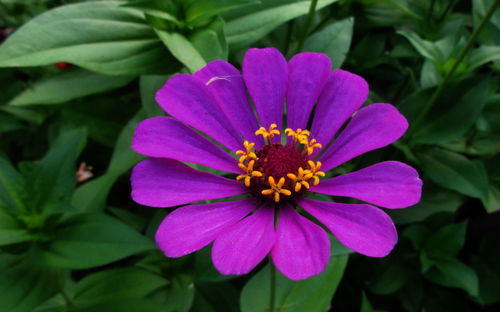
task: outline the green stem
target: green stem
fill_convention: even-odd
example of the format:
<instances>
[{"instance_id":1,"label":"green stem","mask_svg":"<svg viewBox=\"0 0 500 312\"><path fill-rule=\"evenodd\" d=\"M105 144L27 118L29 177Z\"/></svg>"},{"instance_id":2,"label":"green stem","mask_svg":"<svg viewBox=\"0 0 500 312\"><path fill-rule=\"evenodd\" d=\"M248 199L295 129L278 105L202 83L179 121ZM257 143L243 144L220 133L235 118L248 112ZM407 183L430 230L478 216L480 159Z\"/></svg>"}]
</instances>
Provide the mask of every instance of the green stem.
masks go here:
<instances>
[{"instance_id":1,"label":"green stem","mask_svg":"<svg viewBox=\"0 0 500 312\"><path fill-rule=\"evenodd\" d=\"M464 58L472 47L477 37L489 20L495 11L497 7L500 3L500 0L496 0L489 9L487 13L481 21L479 25L474 31L464 47L457 58L454 62L451 68L445 76L439 86L433 94L429 100L419 113L409 132L408 137L410 137L412 133L413 135L414 129L418 129L418 125L422 122L424 118L440 96L443 91L445 86L454 74L456 70Z\"/></svg>"},{"instance_id":2,"label":"green stem","mask_svg":"<svg viewBox=\"0 0 500 312\"><path fill-rule=\"evenodd\" d=\"M270 257L269 256L270 274L270 312L275 312L275 301L276 283L276 269Z\"/></svg>"},{"instance_id":3,"label":"green stem","mask_svg":"<svg viewBox=\"0 0 500 312\"><path fill-rule=\"evenodd\" d=\"M308 14L303 34L300 40L297 50L300 53L302 49L306 38L307 38L314 14L316 10L318 0L311 0L311 4L310 5Z\"/></svg>"}]
</instances>

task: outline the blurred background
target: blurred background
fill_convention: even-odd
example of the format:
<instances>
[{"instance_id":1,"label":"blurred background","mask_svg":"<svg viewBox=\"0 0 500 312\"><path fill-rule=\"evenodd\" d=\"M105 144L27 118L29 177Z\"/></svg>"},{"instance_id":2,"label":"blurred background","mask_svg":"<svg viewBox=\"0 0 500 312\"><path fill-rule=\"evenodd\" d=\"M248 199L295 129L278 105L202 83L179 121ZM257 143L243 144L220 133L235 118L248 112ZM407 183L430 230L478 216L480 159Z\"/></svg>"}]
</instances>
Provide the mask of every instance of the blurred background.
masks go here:
<instances>
[{"instance_id":1,"label":"blurred background","mask_svg":"<svg viewBox=\"0 0 500 312\"><path fill-rule=\"evenodd\" d=\"M398 227L399 243L388 257L377 259L355 254L334 241L331 261L324 273L299 283L278 276L277 311L500 311L500 95L499 91L500 47L500 11L497 0L183 0L80 1L66 0L0 0L0 312L49 311L127 312L192 311L267 311L269 299L269 266L264 262L248 276L222 276L212 267L209 248L178 259L166 259L154 244L155 229L169 210L137 206L130 198L130 170L142 157L129 150L133 130L142 119L163 114L154 100L154 94L174 73L192 73L214 59L226 59L239 68L245 51L251 47L276 47L288 57L303 51L326 53L336 69L341 67L364 77L370 85L369 103L380 102L394 103L412 125L406 135L392 146L361 156L336 169L336 174L352 171L383 160L401 160L417 168L425 184L421 203L405 209L388 211Z\"/></svg>"}]
</instances>

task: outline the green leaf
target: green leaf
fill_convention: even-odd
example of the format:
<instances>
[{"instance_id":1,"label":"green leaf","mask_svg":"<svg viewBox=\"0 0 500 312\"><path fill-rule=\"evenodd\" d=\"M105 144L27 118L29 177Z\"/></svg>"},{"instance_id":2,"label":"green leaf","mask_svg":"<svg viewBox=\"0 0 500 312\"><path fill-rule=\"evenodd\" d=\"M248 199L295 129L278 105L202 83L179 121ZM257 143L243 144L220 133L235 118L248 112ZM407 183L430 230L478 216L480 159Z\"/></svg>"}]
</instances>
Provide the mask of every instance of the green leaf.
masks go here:
<instances>
[{"instance_id":1,"label":"green leaf","mask_svg":"<svg viewBox=\"0 0 500 312\"><path fill-rule=\"evenodd\" d=\"M47 78L42 79L38 81L10 101L7 105L19 106L43 104L54 104L63 103L80 97L103 92L121 87L127 84L135 78L128 76L108 76L94 73L81 69L74 70L68 70Z\"/></svg>"},{"instance_id":2,"label":"green leaf","mask_svg":"<svg viewBox=\"0 0 500 312\"><path fill-rule=\"evenodd\" d=\"M345 58L350 46L353 32L354 20L352 17L331 24L308 37L305 41L303 51L324 53L328 55L332 61L332 68L340 68Z\"/></svg>"},{"instance_id":3,"label":"green leaf","mask_svg":"<svg viewBox=\"0 0 500 312\"><path fill-rule=\"evenodd\" d=\"M448 225L440 229L427 239L424 248L428 256L433 259L452 259L456 257L462 248L465 241L465 237L467 225L467 222L460 222L462 223Z\"/></svg>"},{"instance_id":4,"label":"green leaf","mask_svg":"<svg viewBox=\"0 0 500 312\"><path fill-rule=\"evenodd\" d=\"M347 263L348 256L340 256L342 257L331 258L327 268L320 274L303 281L293 282L277 272L276 285L276 311L291 311L295 312L302 311L306 312L313 311L327 311L332 297L340 281ZM270 268L267 264L263 269L251 278L243 288L240 300L240 304L242 312L260 312L269 310L270 294Z\"/></svg>"},{"instance_id":5,"label":"green leaf","mask_svg":"<svg viewBox=\"0 0 500 312\"><path fill-rule=\"evenodd\" d=\"M466 195L482 199L487 198L488 186L488 178L483 164L478 161L472 161L459 154L439 149L434 149L423 153L418 153L417 156L420 160L422 169L426 175L439 185L445 188L451 189Z\"/></svg>"},{"instance_id":6,"label":"green leaf","mask_svg":"<svg viewBox=\"0 0 500 312\"><path fill-rule=\"evenodd\" d=\"M226 23L226 37L231 50L238 50L252 44L265 36L280 25L290 20L308 13L310 4L310 0L294 0L285 2L281 0L268 0L252 7L235 10L224 16ZM317 4L317 10L327 6L339 0L319 0Z\"/></svg>"},{"instance_id":7,"label":"green leaf","mask_svg":"<svg viewBox=\"0 0 500 312\"><path fill-rule=\"evenodd\" d=\"M132 267L124 267L100 272L89 275L79 281L75 288L74 296L72 300L76 306L82 307L115 300L133 299L135 298L139 299L145 297L157 289L168 284L167 280L160 276L152 273L143 269Z\"/></svg>"},{"instance_id":8,"label":"green leaf","mask_svg":"<svg viewBox=\"0 0 500 312\"><path fill-rule=\"evenodd\" d=\"M214 21L204 28L198 30L191 35L189 39L193 45L200 53L206 62L220 59L227 60L228 56L228 46L225 38L224 31L224 22L221 17L214 19Z\"/></svg>"},{"instance_id":9,"label":"green leaf","mask_svg":"<svg viewBox=\"0 0 500 312\"><path fill-rule=\"evenodd\" d=\"M23 211L26 207L22 199L26 197L25 190L25 180L23 176L13 167L7 159L0 155L0 208L4 208L10 211L14 211L19 212Z\"/></svg>"},{"instance_id":10,"label":"green leaf","mask_svg":"<svg viewBox=\"0 0 500 312\"><path fill-rule=\"evenodd\" d=\"M379 270L375 274L371 281L369 282L368 286L371 292L380 295L387 295L392 294L399 290L407 283L410 278L410 272L408 268L404 266L401 262L396 259L395 260L388 262L385 266L381 266Z\"/></svg>"},{"instance_id":11,"label":"green leaf","mask_svg":"<svg viewBox=\"0 0 500 312\"><path fill-rule=\"evenodd\" d=\"M20 262L14 258L3 254L0 258L0 311L19 312L29 312L43 302L57 293L61 286L61 278L59 270L40 268L33 264L26 261Z\"/></svg>"},{"instance_id":12,"label":"green leaf","mask_svg":"<svg viewBox=\"0 0 500 312\"><path fill-rule=\"evenodd\" d=\"M119 177L131 168L131 167L144 157L132 151L130 147L133 133L138 123L145 118L143 110L140 110L127 124L122 130L114 148L112 157L107 170L105 174L80 186L75 192L71 202L74 207L81 211L99 211L104 208L108 195L113 185Z\"/></svg>"},{"instance_id":13,"label":"green leaf","mask_svg":"<svg viewBox=\"0 0 500 312\"><path fill-rule=\"evenodd\" d=\"M75 129L63 133L57 138L44 158L36 165L35 169L31 175L27 189L30 199L29 203L34 211L53 211L69 203L76 183L75 173L76 171L76 161L78 156L86 143L86 131L79 129Z\"/></svg>"},{"instance_id":14,"label":"green leaf","mask_svg":"<svg viewBox=\"0 0 500 312\"><path fill-rule=\"evenodd\" d=\"M139 84L141 99L141 104L143 109L148 117L153 117L163 115L164 113L155 99L156 92L165 84L168 78L167 76L151 75L142 75L139 80Z\"/></svg>"},{"instance_id":15,"label":"green leaf","mask_svg":"<svg viewBox=\"0 0 500 312\"><path fill-rule=\"evenodd\" d=\"M23 224L7 213L1 210L0 211L0 246L14 244L32 240L36 237L29 233Z\"/></svg>"},{"instance_id":16,"label":"green leaf","mask_svg":"<svg viewBox=\"0 0 500 312\"><path fill-rule=\"evenodd\" d=\"M113 75L133 75L145 73L160 73L165 71L171 59L150 27L146 24L143 13L137 9L122 7L123 2L117 1L89 1L59 7L37 16L9 37L0 47L0 67L34 66L47 65L59 62L69 62L93 71Z\"/></svg>"},{"instance_id":17,"label":"green leaf","mask_svg":"<svg viewBox=\"0 0 500 312\"><path fill-rule=\"evenodd\" d=\"M445 58L442 52L435 43L425 40L419 37L416 33L408 31L401 30L396 32L405 37L419 53L419 54L428 59L434 62L444 62Z\"/></svg>"},{"instance_id":18,"label":"green leaf","mask_svg":"<svg viewBox=\"0 0 500 312\"><path fill-rule=\"evenodd\" d=\"M482 202L485 208L488 213L492 213L500 210L500 188L499 188L492 184L490 184L488 190L488 195Z\"/></svg>"},{"instance_id":19,"label":"green leaf","mask_svg":"<svg viewBox=\"0 0 500 312\"><path fill-rule=\"evenodd\" d=\"M440 285L447 287L461 288L474 297L478 296L478 288L479 288L477 275L473 269L461 262L455 259L447 259L449 260L439 262L425 274L426 278Z\"/></svg>"},{"instance_id":20,"label":"green leaf","mask_svg":"<svg viewBox=\"0 0 500 312\"><path fill-rule=\"evenodd\" d=\"M173 312L176 310L166 309L164 305L156 302L152 300L144 299L119 299L117 300L111 301L94 305L89 307L72 310L72 312L95 312L99 311L114 312L161 312Z\"/></svg>"},{"instance_id":21,"label":"green leaf","mask_svg":"<svg viewBox=\"0 0 500 312\"><path fill-rule=\"evenodd\" d=\"M488 80L481 80L453 105L446 111L442 112L437 116L430 116L428 121L420 128L416 131L411 143L418 144L433 144L446 143L463 136L473 125L480 115L487 101L490 91L490 84Z\"/></svg>"},{"instance_id":22,"label":"green leaf","mask_svg":"<svg viewBox=\"0 0 500 312\"><path fill-rule=\"evenodd\" d=\"M187 38L183 35L179 33L165 30L155 29L158 36L162 41L175 58L181 62L187 68L193 73L205 66L206 62L200 53Z\"/></svg>"},{"instance_id":23,"label":"green leaf","mask_svg":"<svg viewBox=\"0 0 500 312\"><path fill-rule=\"evenodd\" d=\"M194 299L195 289L192 276L181 272L176 272L170 279L170 284L163 288L158 290L155 294L150 297L162 303L166 311L186 312L190 311Z\"/></svg>"},{"instance_id":24,"label":"green leaf","mask_svg":"<svg viewBox=\"0 0 500 312\"><path fill-rule=\"evenodd\" d=\"M115 219L103 214L96 214L89 213L76 215L61 223L52 235L52 241L48 244L40 246L40 260L51 266L72 269L80 269L89 268L106 264L116 261L134 254L154 249L155 245L150 240L143 236L127 225Z\"/></svg>"},{"instance_id":25,"label":"green leaf","mask_svg":"<svg viewBox=\"0 0 500 312\"><path fill-rule=\"evenodd\" d=\"M489 62L500 60L500 46L485 46L483 45L471 51L468 61L468 66L470 71L471 71Z\"/></svg>"},{"instance_id":26,"label":"green leaf","mask_svg":"<svg viewBox=\"0 0 500 312\"><path fill-rule=\"evenodd\" d=\"M186 19L188 23L193 24L201 20L209 18L219 14L239 7L243 7L254 4L259 3L259 0L188 0L186 6Z\"/></svg>"}]
</instances>

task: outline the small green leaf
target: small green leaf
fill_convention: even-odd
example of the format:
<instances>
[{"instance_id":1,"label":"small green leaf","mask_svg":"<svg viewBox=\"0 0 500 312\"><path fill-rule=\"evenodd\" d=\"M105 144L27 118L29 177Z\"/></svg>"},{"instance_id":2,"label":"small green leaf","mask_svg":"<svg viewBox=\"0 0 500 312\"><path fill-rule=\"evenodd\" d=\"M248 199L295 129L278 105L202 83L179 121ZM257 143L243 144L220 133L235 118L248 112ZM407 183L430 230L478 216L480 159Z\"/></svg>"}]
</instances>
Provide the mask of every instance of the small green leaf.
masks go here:
<instances>
[{"instance_id":1,"label":"small green leaf","mask_svg":"<svg viewBox=\"0 0 500 312\"><path fill-rule=\"evenodd\" d=\"M444 62L445 58L442 52L435 43L425 40L419 37L416 33L408 31L401 30L397 32L397 33L405 37L420 54L424 57L434 62Z\"/></svg>"},{"instance_id":2,"label":"small green leaf","mask_svg":"<svg viewBox=\"0 0 500 312\"><path fill-rule=\"evenodd\" d=\"M181 62L187 68L193 73L205 66L206 62L200 53L187 38L183 35L179 33L165 30L155 29L158 36L162 41L175 58Z\"/></svg>"},{"instance_id":3,"label":"small green leaf","mask_svg":"<svg viewBox=\"0 0 500 312\"><path fill-rule=\"evenodd\" d=\"M120 299L101 303L88 307L84 308L78 308L71 311L73 312L95 312L99 311L114 312L158 312L173 312L176 310L166 309L164 305L149 299Z\"/></svg>"},{"instance_id":4,"label":"small green leaf","mask_svg":"<svg viewBox=\"0 0 500 312\"><path fill-rule=\"evenodd\" d=\"M488 178L483 164L478 161L472 161L459 154L439 149L435 149L422 153L418 153L417 156L421 162L421 166L425 174L440 186L453 190L472 197L483 199L487 197L488 187Z\"/></svg>"},{"instance_id":5,"label":"small green leaf","mask_svg":"<svg viewBox=\"0 0 500 312\"><path fill-rule=\"evenodd\" d=\"M483 199L482 201L488 213L492 213L500 210L500 188L492 184L490 184L488 190L488 194L487 198Z\"/></svg>"},{"instance_id":6,"label":"small green leaf","mask_svg":"<svg viewBox=\"0 0 500 312\"><path fill-rule=\"evenodd\" d=\"M69 62L93 71L113 75L133 75L145 73L160 73L165 71L171 58L151 29L146 23L142 12L137 9L122 7L123 2L117 1L89 1L58 7L36 17L10 36L0 47L0 67L36 66L53 64L59 62Z\"/></svg>"},{"instance_id":7,"label":"small green leaf","mask_svg":"<svg viewBox=\"0 0 500 312\"><path fill-rule=\"evenodd\" d=\"M143 236L127 225L115 219L103 214L93 214L89 213L76 215L60 224L53 234L51 243L40 246L40 260L51 266L63 268L76 269L80 269L89 268L106 264L142 252L154 249L155 245L150 240Z\"/></svg>"},{"instance_id":8,"label":"small green leaf","mask_svg":"<svg viewBox=\"0 0 500 312\"><path fill-rule=\"evenodd\" d=\"M214 21L207 26L194 32L189 38L189 39L193 45L200 53L206 62L220 59L227 60L228 54L228 46L225 38L224 31L224 22L220 17L213 20Z\"/></svg>"},{"instance_id":9,"label":"small green leaf","mask_svg":"<svg viewBox=\"0 0 500 312\"><path fill-rule=\"evenodd\" d=\"M23 224L7 213L0 209L0 246L8 245L32 240L36 237L29 233L27 229L23 225Z\"/></svg>"},{"instance_id":10,"label":"small green leaf","mask_svg":"<svg viewBox=\"0 0 500 312\"><path fill-rule=\"evenodd\" d=\"M452 224L442 228L429 237L425 244L424 248L428 256L433 259L452 259L456 257L462 248L465 241L465 237L467 225L467 222L463 222L456 224Z\"/></svg>"},{"instance_id":11,"label":"small green leaf","mask_svg":"<svg viewBox=\"0 0 500 312\"><path fill-rule=\"evenodd\" d=\"M27 189L30 199L31 209L35 211L53 211L68 204L71 198L76 182L75 171L76 173L76 161L78 156L86 143L86 131L81 129L75 129L63 133L57 138L44 158L37 164L30 178L30 184L28 184Z\"/></svg>"},{"instance_id":12,"label":"small green leaf","mask_svg":"<svg viewBox=\"0 0 500 312\"><path fill-rule=\"evenodd\" d=\"M471 71L489 62L500 60L500 46L481 46L471 52L468 61L468 66L470 71Z\"/></svg>"},{"instance_id":13,"label":"small green leaf","mask_svg":"<svg viewBox=\"0 0 500 312\"><path fill-rule=\"evenodd\" d=\"M348 256L340 256L342 257L331 258L327 268L320 274L303 281L293 282L277 272L276 287L276 309L279 311L288 311L292 312L326 311L333 295L340 281L347 263ZM269 295L270 281L270 268L267 264L263 269L251 278L244 287L240 299L240 304L242 312L260 312L269 310L270 294Z\"/></svg>"},{"instance_id":14,"label":"small green leaf","mask_svg":"<svg viewBox=\"0 0 500 312\"><path fill-rule=\"evenodd\" d=\"M94 73L81 69L75 69L66 71L38 81L10 101L7 105L19 106L45 104L56 104L66 102L81 97L114 89L124 86L135 78L128 76L108 76Z\"/></svg>"},{"instance_id":15,"label":"small green leaf","mask_svg":"<svg viewBox=\"0 0 500 312\"><path fill-rule=\"evenodd\" d=\"M447 287L461 288L474 297L478 296L478 279L477 275L473 269L461 262L455 259L448 259L436 263L434 267L429 270L424 276L430 280L440 285Z\"/></svg>"},{"instance_id":16,"label":"small green leaf","mask_svg":"<svg viewBox=\"0 0 500 312\"><path fill-rule=\"evenodd\" d=\"M308 37L304 44L303 51L324 53L328 55L332 61L332 68L340 68L349 50L353 32L354 20L352 17L331 24Z\"/></svg>"},{"instance_id":17,"label":"small green leaf","mask_svg":"<svg viewBox=\"0 0 500 312\"><path fill-rule=\"evenodd\" d=\"M82 307L115 300L120 300L137 298L138 299L145 297L157 289L168 284L167 280L160 276L152 273L143 269L132 267L123 267L104 271L88 275L77 283L73 297L73 301L76 306Z\"/></svg>"},{"instance_id":18,"label":"small green leaf","mask_svg":"<svg viewBox=\"0 0 500 312\"><path fill-rule=\"evenodd\" d=\"M43 302L57 293L61 287L61 273L57 270L44 268L40 268L33 264L26 261L22 262L13 257L2 254L0 258L0 311L19 312L29 312Z\"/></svg>"},{"instance_id":19,"label":"small green leaf","mask_svg":"<svg viewBox=\"0 0 500 312\"><path fill-rule=\"evenodd\" d=\"M269 0L248 8L239 9L230 12L224 16L226 23L226 37L231 50L238 50L252 44L265 36L280 25L292 19L308 13L310 4L310 0L294 0L285 2L281 0ZM317 10L327 6L339 0L319 0L317 4Z\"/></svg>"},{"instance_id":20,"label":"small green leaf","mask_svg":"<svg viewBox=\"0 0 500 312\"><path fill-rule=\"evenodd\" d=\"M25 209L25 205L22 198L26 196L25 191L25 180L23 176L13 167L7 159L0 155L0 208L4 208L10 211L20 212Z\"/></svg>"},{"instance_id":21,"label":"small green leaf","mask_svg":"<svg viewBox=\"0 0 500 312\"><path fill-rule=\"evenodd\" d=\"M168 78L167 76L151 75L142 75L139 80L139 84L141 99L141 105L145 112L148 117L153 117L163 115L164 113L155 99L156 92L165 84Z\"/></svg>"},{"instance_id":22,"label":"small green leaf","mask_svg":"<svg viewBox=\"0 0 500 312\"><path fill-rule=\"evenodd\" d=\"M186 5L187 9L186 8L187 23L194 24L199 21L210 18L214 16L233 9L259 3L259 0L188 0Z\"/></svg>"}]
</instances>

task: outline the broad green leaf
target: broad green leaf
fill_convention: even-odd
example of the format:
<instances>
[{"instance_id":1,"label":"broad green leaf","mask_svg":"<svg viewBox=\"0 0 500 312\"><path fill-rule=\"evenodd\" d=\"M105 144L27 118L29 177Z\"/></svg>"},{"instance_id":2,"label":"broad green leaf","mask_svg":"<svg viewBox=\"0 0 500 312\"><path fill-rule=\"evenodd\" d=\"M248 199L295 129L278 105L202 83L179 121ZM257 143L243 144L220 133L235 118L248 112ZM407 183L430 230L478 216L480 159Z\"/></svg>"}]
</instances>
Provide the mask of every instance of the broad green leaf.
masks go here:
<instances>
[{"instance_id":1,"label":"broad green leaf","mask_svg":"<svg viewBox=\"0 0 500 312\"><path fill-rule=\"evenodd\" d=\"M466 232L467 222L464 222L456 224L452 224L442 228L429 237L425 243L424 248L428 256L433 259L454 259L462 248L465 241L465 236Z\"/></svg>"},{"instance_id":2,"label":"broad green leaf","mask_svg":"<svg viewBox=\"0 0 500 312\"><path fill-rule=\"evenodd\" d=\"M74 312L95 312L99 311L112 312L171 312L176 312L176 310L168 309L162 304L152 300L146 299L120 299L112 301L97 304L89 307L83 308L78 308L71 311Z\"/></svg>"},{"instance_id":3,"label":"broad green leaf","mask_svg":"<svg viewBox=\"0 0 500 312\"><path fill-rule=\"evenodd\" d=\"M442 286L449 287L459 288L463 289L472 296L478 296L478 279L477 275L473 269L461 262L455 259L447 259L436 263L434 267L424 274L430 280Z\"/></svg>"},{"instance_id":4,"label":"broad green leaf","mask_svg":"<svg viewBox=\"0 0 500 312\"><path fill-rule=\"evenodd\" d=\"M111 75L133 75L147 73L158 73L165 72L171 58L150 27L146 24L143 13L137 9L122 7L123 2L117 1L89 1L55 8L34 18L9 37L0 47L0 67L36 66L52 64L58 62L69 62L90 70Z\"/></svg>"},{"instance_id":5,"label":"broad green leaf","mask_svg":"<svg viewBox=\"0 0 500 312\"><path fill-rule=\"evenodd\" d=\"M169 279L170 283L166 286L156 291L157 292L150 297L161 303L166 311L186 312L190 311L194 299L195 289L192 276L181 272L177 272Z\"/></svg>"},{"instance_id":6,"label":"broad green leaf","mask_svg":"<svg viewBox=\"0 0 500 312\"><path fill-rule=\"evenodd\" d=\"M293 282L277 272L276 285L276 295L275 299L277 311L303 312L316 311L327 311L332 297L342 277L347 262L348 256L330 258L330 262L325 270L320 274L303 281ZM240 304L242 312L260 312L269 311L270 293L270 268L267 264L263 269L251 278L244 287L240 299Z\"/></svg>"},{"instance_id":7,"label":"broad green leaf","mask_svg":"<svg viewBox=\"0 0 500 312\"><path fill-rule=\"evenodd\" d=\"M175 58L181 62L187 68L193 73L205 66L206 62L200 53L186 37L182 34L175 32L165 30L155 29L158 36L162 41Z\"/></svg>"},{"instance_id":8,"label":"broad green leaf","mask_svg":"<svg viewBox=\"0 0 500 312\"><path fill-rule=\"evenodd\" d=\"M164 113L155 99L155 96L157 92L166 82L168 78L167 76L151 75L142 75L139 80L139 84L141 99L141 104L143 109L148 117L153 117L162 115Z\"/></svg>"},{"instance_id":9,"label":"broad green leaf","mask_svg":"<svg viewBox=\"0 0 500 312\"><path fill-rule=\"evenodd\" d=\"M435 43L425 40L421 38L414 32L401 30L397 32L397 33L405 37L420 54L424 57L432 61L437 62L443 62L445 58L442 52Z\"/></svg>"},{"instance_id":10,"label":"broad green leaf","mask_svg":"<svg viewBox=\"0 0 500 312\"><path fill-rule=\"evenodd\" d=\"M396 224L405 224L422 221L433 214L443 212L449 212L454 213L464 201L463 196L454 192L437 187L432 187L430 183L424 184L422 199L416 205L402 209L396 209L387 211Z\"/></svg>"},{"instance_id":11,"label":"broad green leaf","mask_svg":"<svg viewBox=\"0 0 500 312\"><path fill-rule=\"evenodd\" d=\"M235 10L223 16L226 21L226 35L227 41L231 50L238 50L252 44L265 36L280 25L290 20L308 13L310 4L310 0L294 0L290 1L276 0L263 1L259 4L246 8ZM339 0L319 0L317 4L317 10L327 6Z\"/></svg>"},{"instance_id":12,"label":"broad green leaf","mask_svg":"<svg viewBox=\"0 0 500 312\"><path fill-rule=\"evenodd\" d=\"M75 269L81 269L104 265L141 252L154 249L155 245L150 240L143 236L127 225L115 219L103 214L97 213L90 213L76 215L60 224L54 232L50 244L40 245L40 260L51 266L62 268Z\"/></svg>"},{"instance_id":13,"label":"broad green leaf","mask_svg":"<svg viewBox=\"0 0 500 312\"><path fill-rule=\"evenodd\" d=\"M29 312L47 299L55 295L59 290L61 286L61 279L60 272L57 270L38 267L32 263L19 261L2 254L0 260L0 311L17 312Z\"/></svg>"},{"instance_id":14,"label":"broad green leaf","mask_svg":"<svg viewBox=\"0 0 500 312\"><path fill-rule=\"evenodd\" d=\"M305 41L303 51L324 53L328 55L332 61L332 68L340 68L349 50L353 32L354 19L352 17L331 24L308 37Z\"/></svg>"},{"instance_id":15,"label":"broad green leaf","mask_svg":"<svg viewBox=\"0 0 500 312\"><path fill-rule=\"evenodd\" d=\"M471 71L489 62L500 60L500 46L487 46L483 45L473 50L470 54L468 61L468 66Z\"/></svg>"},{"instance_id":16,"label":"broad green leaf","mask_svg":"<svg viewBox=\"0 0 500 312\"><path fill-rule=\"evenodd\" d=\"M27 186L31 208L36 211L53 211L69 203L76 183L76 179L75 175L76 169L76 161L78 156L86 143L86 131L79 129L63 132L51 146L49 151L41 161L35 165L36 167L30 178L30 182Z\"/></svg>"},{"instance_id":17,"label":"broad green leaf","mask_svg":"<svg viewBox=\"0 0 500 312\"><path fill-rule=\"evenodd\" d=\"M492 213L500 210L500 188L492 184L490 184L488 190L488 194L487 198L482 201L485 208L487 212Z\"/></svg>"},{"instance_id":18,"label":"broad green leaf","mask_svg":"<svg viewBox=\"0 0 500 312\"><path fill-rule=\"evenodd\" d=\"M434 149L423 153L418 153L417 156L420 160L422 169L426 175L439 185L445 188L451 189L466 195L482 199L487 197L488 187L488 178L483 164L478 161L472 161L459 154L439 149Z\"/></svg>"},{"instance_id":19,"label":"broad green leaf","mask_svg":"<svg viewBox=\"0 0 500 312\"><path fill-rule=\"evenodd\" d=\"M23 225L21 222L15 219L10 215L0 209L0 246L8 245L32 240L36 237L29 233L27 229Z\"/></svg>"},{"instance_id":20,"label":"broad green leaf","mask_svg":"<svg viewBox=\"0 0 500 312\"><path fill-rule=\"evenodd\" d=\"M27 121L37 124L41 124L45 118L45 114L43 114L34 110L24 108L8 106L0 106L0 110Z\"/></svg>"},{"instance_id":21,"label":"broad green leaf","mask_svg":"<svg viewBox=\"0 0 500 312\"><path fill-rule=\"evenodd\" d=\"M259 0L187 0L185 6L187 7L186 11L187 23L194 24L198 21L209 18L229 10L240 7L243 7L254 4L259 3Z\"/></svg>"},{"instance_id":22,"label":"broad green leaf","mask_svg":"<svg viewBox=\"0 0 500 312\"><path fill-rule=\"evenodd\" d=\"M75 288L75 292L73 297L73 301L76 306L82 307L115 300L120 300L137 298L138 299L145 297L157 289L165 285L169 282L160 276L143 269L132 267L122 267L91 274L79 281Z\"/></svg>"},{"instance_id":23,"label":"broad green leaf","mask_svg":"<svg viewBox=\"0 0 500 312\"><path fill-rule=\"evenodd\" d=\"M189 38L189 39L193 45L200 53L206 62L220 59L227 60L228 54L228 48L224 33L224 22L220 17L213 20L214 21L204 28L196 31Z\"/></svg>"},{"instance_id":24,"label":"broad green leaf","mask_svg":"<svg viewBox=\"0 0 500 312\"><path fill-rule=\"evenodd\" d=\"M0 155L0 209L5 209L11 211L21 212L25 209L25 205L23 201L26 197L25 190L25 180L23 176L15 169L7 159Z\"/></svg>"},{"instance_id":25,"label":"broad green leaf","mask_svg":"<svg viewBox=\"0 0 500 312\"><path fill-rule=\"evenodd\" d=\"M71 202L74 207L81 211L99 211L103 209L110 190L118 178L132 167L136 163L143 158L142 156L132 151L130 147L133 133L138 123L145 118L144 111L140 110L127 124L123 129L116 143L110 163L105 174L84 184L77 189L74 194Z\"/></svg>"},{"instance_id":26,"label":"broad green leaf","mask_svg":"<svg viewBox=\"0 0 500 312\"><path fill-rule=\"evenodd\" d=\"M430 114L428 120L421 128L417 129L411 142L415 144L433 144L446 143L463 136L473 125L479 117L487 101L490 91L490 83L486 80L481 80L459 99L449 110L442 112L437 117Z\"/></svg>"},{"instance_id":27,"label":"broad green leaf","mask_svg":"<svg viewBox=\"0 0 500 312\"><path fill-rule=\"evenodd\" d=\"M7 105L19 106L43 104L56 104L66 102L81 97L114 89L124 86L135 78L128 76L108 76L95 73L80 69L66 71L38 81L10 101Z\"/></svg>"}]
</instances>

